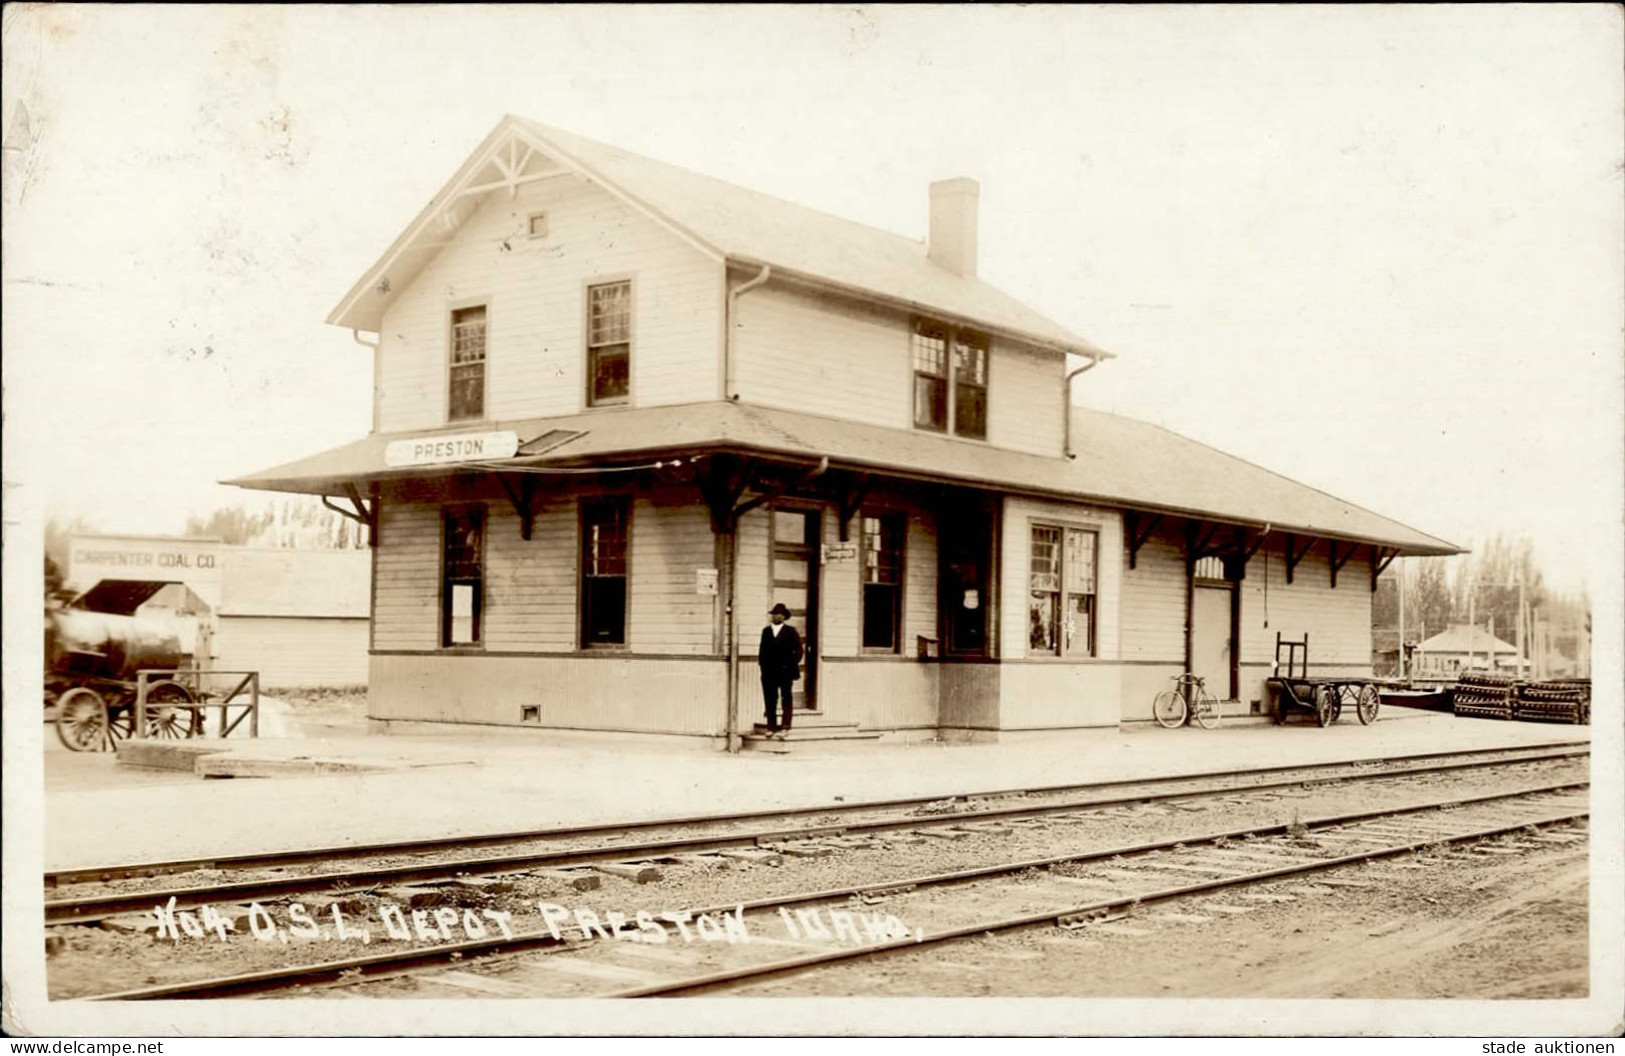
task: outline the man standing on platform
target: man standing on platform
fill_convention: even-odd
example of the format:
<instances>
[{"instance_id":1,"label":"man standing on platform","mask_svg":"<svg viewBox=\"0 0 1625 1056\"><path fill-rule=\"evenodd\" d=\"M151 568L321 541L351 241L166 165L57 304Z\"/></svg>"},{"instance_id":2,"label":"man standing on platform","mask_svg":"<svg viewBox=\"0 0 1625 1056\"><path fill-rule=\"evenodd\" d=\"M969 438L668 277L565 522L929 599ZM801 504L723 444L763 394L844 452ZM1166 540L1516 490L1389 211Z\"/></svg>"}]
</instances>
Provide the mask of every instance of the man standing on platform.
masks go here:
<instances>
[{"instance_id":1,"label":"man standing on platform","mask_svg":"<svg viewBox=\"0 0 1625 1056\"><path fill-rule=\"evenodd\" d=\"M799 677L799 667L803 648L798 631L786 622L793 614L784 603L776 603L770 611L771 623L762 629L758 655L766 713L766 723L770 735L781 737L790 731L792 722L792 698L793 684ZM782 723L776 721L776 702L782 709Z\"/></svg>"}]
</instances>

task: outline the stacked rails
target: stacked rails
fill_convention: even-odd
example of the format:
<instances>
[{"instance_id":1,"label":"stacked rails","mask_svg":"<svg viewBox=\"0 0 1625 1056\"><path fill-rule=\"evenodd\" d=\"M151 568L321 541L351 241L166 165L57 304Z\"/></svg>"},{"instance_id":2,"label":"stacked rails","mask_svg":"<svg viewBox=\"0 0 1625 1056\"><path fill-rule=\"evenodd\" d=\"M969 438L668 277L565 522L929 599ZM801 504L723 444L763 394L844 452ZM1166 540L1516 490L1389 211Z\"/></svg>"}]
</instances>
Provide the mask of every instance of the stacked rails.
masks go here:
<instances>
[{"instance_id":1,"label":"stacked rails","mask_svg":"<svg viewBox=\"0 0 1625 1056\"><path fill-rule=\"evenodd\" d=\"M1565 678L1519 685L1512 709L1512 717L1523 721L1540 721L1589 724L1590 680L1586 679Z\"/></svg>"},{"instance_id":2,"label":"stacked rails","mask_svg":"<svg viewBox=\"0 0 1625 1056\"><path fill-rule=\"evenodd\" d=\"M1513 707L1520 685L1513 677L1487 674L1470 674L1459 677L1455 690L1453 708L1455 715L1462 716L1493 718L1507 720L1513 718Z\"/></svg>"}]
</instances>

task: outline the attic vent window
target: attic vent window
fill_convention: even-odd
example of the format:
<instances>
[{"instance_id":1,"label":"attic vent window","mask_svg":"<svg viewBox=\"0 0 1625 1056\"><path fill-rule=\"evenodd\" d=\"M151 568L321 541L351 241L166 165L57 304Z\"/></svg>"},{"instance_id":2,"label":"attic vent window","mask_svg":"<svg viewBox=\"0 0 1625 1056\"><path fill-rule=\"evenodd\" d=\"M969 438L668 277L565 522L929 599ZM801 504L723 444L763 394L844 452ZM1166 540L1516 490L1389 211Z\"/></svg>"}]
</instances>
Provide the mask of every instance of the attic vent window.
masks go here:
<instances>
[{"instance_id":1,"label":"attic vent window","mask_svg":"<svg viewBox=\"0 0 1625 1056\"><path fill-rule=\"evenodd\" d=\"M548 218L546 212L537 212L529 215L528 222L528 236L533 239L544 238L548 233Z\"/></svg>"}]
</instances>

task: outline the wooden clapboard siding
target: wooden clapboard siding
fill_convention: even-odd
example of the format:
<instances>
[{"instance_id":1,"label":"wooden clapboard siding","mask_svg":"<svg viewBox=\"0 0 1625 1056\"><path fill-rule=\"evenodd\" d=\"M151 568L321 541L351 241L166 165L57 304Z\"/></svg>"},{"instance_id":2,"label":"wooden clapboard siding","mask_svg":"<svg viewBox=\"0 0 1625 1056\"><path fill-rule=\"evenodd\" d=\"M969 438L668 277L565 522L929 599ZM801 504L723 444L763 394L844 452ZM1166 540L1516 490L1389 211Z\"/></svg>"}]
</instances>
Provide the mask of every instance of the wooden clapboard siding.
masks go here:
<instances>
[{"instance_id":1,"label":"wooden clapboard siding","mask_svg":"<svg viewBox=\"0 0 1625 1056\"><path fill-rule=\"evenodd\" d=\"M1296 568L1292 585L1285 582L1284 542L1272 536L1249 563L1242 586L1240 662L1266 664L1273 661L1277 631L1286 639L1300 639L1308 633L1310 674L1334 665L1353 666L1369 674L1371 646L1369 566L1359 555L1340 571L1337 589L1331 589L1328 544L1318 541ZM1266 575L1268 580L1268 627L1264 626Z\"/></svg>"},{"instance_id":2,"label":"wooden clapboard siding","mask_svg":"<svg viewBox=\"0 0 1625 1056\"><path fill-rule=\"evenodd\" d=\"M858 547L858 555L853 561L823 561L820 603L820 654L825 657L853 657L861 653L862 530L860 516L854 516L850 525L849 542ZM824 680L822 671L829 671L827 667L820 672L819 709L833 714L832 709L842 706L836 701L840 694L837 685ZM823 540L826 545L839 542L839 514L833 510L827 510L823 518Z\"/></svg>"},{"instance_id":3,"label":"wooden clapboard siding","mask_svg":"<svg viewBox=\"0 0 1625 1056\"><path fill-rule=\"evenodd\" d=\"M441 509L438 505L385 502L381 504L380 544L375 550L373 647L377 649L431 649L439 647L439 620Z\"/></svg>"},{"instance_id":4,"label":"wooden clapboard siding","mask_svg":"<svg viewBox=\"0 0 1625 1056\"><path fill-rule=\"evenodd\" d=\"M391 655L375 653L371 658L368 703L369 718L682 734L720 735L725 728L726 665L722 660L653 659L603 655L574 656L436 655ZM536 706L540 717L533 723L521 722L523 707Z\"/></svg>"},{"instance_id":5,"label":"wooden clapboard siding","mask_svg":"<svg viewBox=\"0 0 1625 1056\"><path fill-rule=\"evenodd\" d=\"M482 614L482 634L487 651L562 651L576 648L578 506L573 496L563 495L537 503L530 541L522 538L519 517L506 498L488 501L485 546L485 589Z\"/></svg>"},{"instance_id":6,"label":"wooden clapboard siding","mask_svg":"<svg viewBox=\"0 0 1625 1056\"><path fill-rule=\"evenodd\" d=\"M634 503L631 518L630 590L628 620L628 643L633 652L668 654L712 654L713 617L716 597L696 594L696 569L714 567L713 539L708 513L695 494L684 504L673 503L684 496L664 495L661 501L640 495Z\"/></svg>"},{"instance_id":7,"label":"wooden clapboard siding","mask_svg":"<svg viewBox=\"0 0 1625 1056\"><path fill-rule=\"evenodd\" d=\"M910 427L911 371L908 355L908 317L836 297L789 290L769 283L737 298L734 337L734 386L741 399L764 405L900 428Z\"/></svg>"},{"instance_id":8,"label":"wooden clapboard siding","mask_svg":"<svg viewBox=\"0 0 1625 1056\"><path fill-rule=\"evenodd\" d=\"M764 405L904 429L913 427L913 378L910 346L911 316L843 298L769 284L742 295L737 302L734 354L734 388L742 399ZM990 350L988 443L1055 457L1062 452L1064 356L1023 348L1009 341L994 341Z\"/></svg>"},{"instance_id":9,"label":"wooden clapboard siding","mask_svg":"<svg viewBox=\"0 0 1625 1056\"><path fill-rule=\"evenodd\" d=\"M366 683L368 676L368 621L363 618L320 618L277 616L239 616L221 615L214 639L215 656L214 665L217 670L259 671L261 688L332 686L352 686Z\"/></svg>"},{"instance_id":10,"label":"wooden clapboard siding","mask_svg":"<svg viewBox=\"0 0 1625 1056\"><path fill-rule=\"evenodd\" d=\"M1138 551L1135 568L1129 570L1126 549L1120 561L1123 579L1121 614L1121 655L1124 660L1172 662L1183 669L1185 654L1186 582L1185 564L1180 542L1168 529L1160 529Z\"/></svg>"},{"instance_id":11,"label":"wooden clapboard siding","mask_svg":"<svg viewBox=\"0 0 1625 1056\"><path fill-rule=\"evenodd\" d=\"M1052 457L1061 455L1064 447L1063 386L1065 375L1064 356L1058 353L1029 351L1006 341L994 340L992 344L989 372L988 411L988 442L996 446Z\"/></svg>"},{"instance_id":12,"label":"wooden clapboard siding","mask_svg":"<svg viewBox=\"0 0 1625 1056\"><path fill-rule=\"evenodd\" d=\"M584 284L597 278L633 277L632 401L641 406L709 400L717 397L722 269L678 237L596 187L571 177L527 184L514 199L492 194L386 311L380 330L379 430L388 432L446 425L449 312L454 307L483 302L488 307L486 417L508 419L577 413L584 405ZM549 235L533 240L527 236L528 215L538 209L547 211Z\"/></svg>"},{"instance_id":13,"label":"wooden clapboard siding","mask_svg":"<svg viewBox=\"0 0 1625 1056\"><path fill-rule=\"evenodd\" d=\"M761 630L768 620L767 613L772 604L769 577L769 514L766 508L756 508L741 517L737 532L738 557L735 623L740 655L755 658Z\"/></svg>"},{"instance_id":14,"label":"wooden clapboard siding","mask_svg":"<svg viewBox=\"0 0 1625 1056\"><path fill-rule=\"evenodd\" d=\"M859 728L871 730L895 730L929 728L937 725L937 689L938 665L920 662L910 656L895 658L848 660L838 659L824 664L820 670L820 710L831 718L858 723Z\"/></svg>"},{"instance_id":15,"label":"wooden clapboard siding","mask_svg":"<svg viewBox=\"0 0 1625 1056\"><path fill-rule=\"evenodd\" d=\"M903 637L900 647L904 656L916 655L918 637L938 639L938 561L936 515L918 508L909 510L905 554Z\"/></svg>"},{"instance_id":16,"label":"wooden clapboard siding","mask_svg":"<svg viewBox=\"0 0 1625 1056\"><path fill-rule=\"evenodd\" d=\"M999 728L1010 730L1066 727L1115 726L1120 720L1122 684L1118 665L1109 663L1012 662L999 665Z\"/></svg>"},{"instance_id":17,"label":"wooden clapboard siding","mask_svg":"<svg viewBox=\"0 0 1625 1056\"><path fill-rule=\"evenodd\" d=\"M1078 504L1045 502L1011 497L1004 504L1002 575L1004 616L1002 623L1001 657L1017 660L1029 656L1028 594L1030 567L1031 530L1034 523L1090 529L1098 531L1096 618L1096 659L1116 659L1119 654L1119 600L1123 567L1122 519L1118 511ZM1054 662L1065 664L1059 657Z\"/></svg>"}]
</instances>

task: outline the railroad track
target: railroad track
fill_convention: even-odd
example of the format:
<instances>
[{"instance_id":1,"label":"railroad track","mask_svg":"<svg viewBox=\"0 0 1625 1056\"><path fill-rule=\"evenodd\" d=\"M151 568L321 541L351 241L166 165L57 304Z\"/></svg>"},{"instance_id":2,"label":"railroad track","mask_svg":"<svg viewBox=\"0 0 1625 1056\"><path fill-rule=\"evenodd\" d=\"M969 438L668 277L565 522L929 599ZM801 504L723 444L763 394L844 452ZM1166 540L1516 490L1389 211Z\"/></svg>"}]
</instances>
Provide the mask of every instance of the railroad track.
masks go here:
<instances>
[{"instance_id":1,"label":"railroad track","mask_svg":"<svg viewBox=\"0 0 1625 1056\"><path fill-rule=\"evenodd\" d=\"M373 977L412 974L415 996L433 996L630 997L703 993L837 962L901 953L984 934L1026 927L1109 928L1166 903L1224 893L1237 904L1206 901L1201 913L1246 913L1248 900L1281 901L1286 896L1248 891L1277 881L1311 878L1333 890L1369 887L1375 880L1348 876L1351 866L1455 844L1499 841L1485 853L1511 853L1586 840L1588 782L1581 780L1516 791L1469 796L1033 858L849 887L812 890L689 910L659 926L663 939L656 943L648 926L629 929L568 916L564 907L537 907L543 925L511 935L96 995L105 1001L266 994L337 982L340 992L390 984ZM1049 824L1041 819L1010 819L1005 825ZM469 971L471 958L501 955Z\"/></svg>"},{"instance_id":2,"label":"railroad track","mask_svg":"<svg viewBox=\"0 0 1625 1056\"><path fill-rule=\"evenodd\" d=\"M146 877L173 869L195 869L205 864L225 872L265 871L261 876L240 880L209 879L169 887L111 890L46 899L46 924L84 924L150 909L173 898L180 908L205 903L235 903L449 880L461 877L611 865L633 868L640 862L694 855L746 851L768 844L792 844L822 838L854 837L910 829L934 829L1160 802L1170 802L1355 781L1391 780L1469 770L1565 761L1589 755L1588 746L1569 744L1510 751L1445 752L1400 758L1212 772L1208 774L999 791L945 799L915 798L847 804L801 810L724 815L476 837L216 859L211 863L193 860L46 874L47 890L60 889L73 879L104 883L119 875ZM272 875L274 871L366 856L387 860L355 868ZM504 843L508 850L474 857L445 855L450 849ZM784 825L792 818L813 818L812 824ZM642 840L625 840L629 833L645 834ZM521 841L533 846L514 851Z\"/></svg>"}]
</instances>

